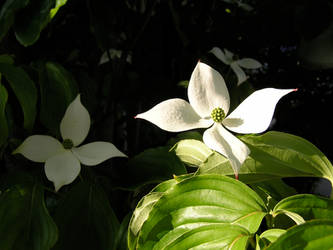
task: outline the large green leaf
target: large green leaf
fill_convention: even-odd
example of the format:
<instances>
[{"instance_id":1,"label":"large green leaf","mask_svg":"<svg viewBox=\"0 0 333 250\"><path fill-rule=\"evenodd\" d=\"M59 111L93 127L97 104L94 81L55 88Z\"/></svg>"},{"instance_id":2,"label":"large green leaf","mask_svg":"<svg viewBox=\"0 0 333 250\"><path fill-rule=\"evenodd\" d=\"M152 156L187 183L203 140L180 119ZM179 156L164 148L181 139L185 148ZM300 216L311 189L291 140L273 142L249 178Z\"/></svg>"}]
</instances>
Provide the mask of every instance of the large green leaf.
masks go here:
<instances>
[{"instance_id":1,"label":"large green leaf","mask_svg":"<svg viewBox=\"0 0 333 250\"><path fill-rule=\"evenodd\" d=\"M148 183L158 183L165 180L172 178L173 175L181 175L187 173L186 169L184 165L174 154L169 152L169 147L157 147L159 148L148 149L141 153L131 158L128 162L128 172L127 177L131 187L134 187Z\"/></svg>"},{"instance_id":2,"label":"large green leaf","mask_svg":"<svg viewBox=\"0 0 333 250\"><path fill-rule=\"evenodd\" d=\"M50 13L51 9L55 6L55 0L34 0L25 8L20 12L20 15L16 16L15 25L14 24L15 34L17 39L22 45L27 46L31 45L37 41L40 35L41 30L46 26L50 19Z\"/></svg>"},{"instance_id":3,"label":"large green leaf","mask_svg":"<svg viewBox=\"0 0 333 250\"><path fill-rule=\"evenodd\" d=\"M0 72L6 79L9 83L19 102L23 111L24 119L24 128L31 130L35 121L36 114L37 94L37 90L34 82L30 78L28 74L21 68L13 65L4 63L0 63Z\"/></svg>"},{"instance_id":4,"label":"large green leaf","mask_svg":"<svg viewBox=\"0 0 333 250\"><path fill-rule=\"evenodd\" d=\"M20 9L24 8L29 2L29 0L6 0L2 6L1 10L0 11L0 41L1 41L8 31L14 22L15 18L15 13Z\"/></svg>"},{"instance_id":5,"label":"large green leaf","mask_svg":"<svg viewBox=\"0 0 333 250\"><path fill-rule=\"evenodd\" d=\"M107 197L103 190L94 184L84 182L80 182L68 192L62 203L56 209L54 218L59 229L59 239L53 250L62 250L85 249L89 250L93 249L98 250L114 249L116 242L116 238L119 227L119 223L110 205Z\"/></svg>"},{"instance_id":6,"label":"large green leaf","mask_svg":"<svg viewBox=\"0 0 333 250\"><path fill-rule=\"evenodd\" d=\"M59 134L59 126L64 114L66 109L76 96L78 92L77 84L74 79L68 71L64 69L61 65L53 62L48 62L40 66L40 78L39 80L41 96L41 103L40 118L44 126L45 126L54 134Z\"/></svg>"},{"instance_id":7,"label":"large green leaf","mask_svg":"<svg viewBox=\"0 0 333 250\"><path fill-rule=\"evenodd\" d=\"M288 249L333 249L333 221L317 220L313 220L297 226L291 228L268 247L267 250L272 250L279 249L283 250Z\"/></svg>"},{"instance_id":8,"label":"large green leaf","mask_svg":"<svg viewBox=\"0 0 333 250\"><path fill-rule=\"evenodd\" d=\"M285 177L303 177L307 176L316 177L322 177L328 179L333 183L333 169L332 165L325 155L321 151L308 141L300 137L285 133L275 131L271 131L261 135L249 135L241 136L240 139L245 142L251 151L250 155L241 168L239 174L241 180L247 183L251 183ZM225 161L225 158L217 153L215 153L200 165L199 173L217 173L225 175L233 175L233 171L228 161Z\"/></svg>"},{"instance_id":9,"label":"large green leaf","mask_svg":"<svg viewBox=\"0 0 333 250\"><path fill-rule=\"evenodd\" d=\"M273 211L272 215L275 216L286 211L292 212L301 215L305 220L318 219L329 219L333 220L333 200L318 196L310 194L300 194L298 195L290 196L280 201L275 207Z\"/></svg>"},{"instance_id":10,"label":"large green leaf","mask_svg":"<svg viewBox=\"0 0 333 250\"><path fill-rule=\"evenodd\" d=\"M44 202L44 194L43 187L37 183L29 182L27 183L13 186L3 191L0 196L0 248L2 250L48 250L55 244L58 234L56 225L50 216Z\"/></svg>"},{"instance_id":11,"label":"large green leaf","mask_svg":"<svg viewBox=\"0 0 333 250\"><path fill-rule=\"evenodd\" d=\"M202 245L207 246L215 243L220 247L227 245L229 246L230 240L237 235L239 240L243 242L242 234L246 243L249 233L254 233L258 228L263 218L267 213L267 209L264 203L258 195L251 189L241 182L228 177L217 175L201 175L188 178L186 178L178 183L168 181L169 189L162 193L154 192L143 198L134 212L129 228L129 245L130 249L160 249L184 246L185 247ZM225 237L221 234L221 230L225 232Z\"/></svg>"},{"instance_id":12,"label":"large green leaf","mask_svg":"<svg viewBox=\"0 0 333 250\"><path fill-rule=\"evenodd\" d=\"M4 144L8 136L8 128L7 119L5 113L5 109L8 97L8 94L6 89L0 82L0 147Z\"/></svg>"}]
</instances>

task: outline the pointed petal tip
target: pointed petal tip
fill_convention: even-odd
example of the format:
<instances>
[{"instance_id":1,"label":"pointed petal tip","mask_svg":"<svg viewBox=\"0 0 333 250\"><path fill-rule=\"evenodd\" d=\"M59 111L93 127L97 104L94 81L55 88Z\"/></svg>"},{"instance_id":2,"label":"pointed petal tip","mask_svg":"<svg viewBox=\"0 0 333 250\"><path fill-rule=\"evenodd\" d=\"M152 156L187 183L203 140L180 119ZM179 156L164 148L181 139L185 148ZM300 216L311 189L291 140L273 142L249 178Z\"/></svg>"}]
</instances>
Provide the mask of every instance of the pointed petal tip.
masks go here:
<instances>
[{"instance_id":1,"label":"pointed petal tip","mask_svg":"<svg viewBox=\"0 0 333 250\"><path fill-rule=\"evenodd\" d=\"M239 180L239 178L238 173L235 173L235 179L238 180Z\"/></svg>"},{"instance_id":2,"label":"pointed petal tip","mask_svg":"<svg viewBox=\"0 0 333 250\"><path fill-rule=\"evenodd\" d=\"M295 92L298 91L298 88L296 88L292 90Z\"/></svg>"}]
</instances>

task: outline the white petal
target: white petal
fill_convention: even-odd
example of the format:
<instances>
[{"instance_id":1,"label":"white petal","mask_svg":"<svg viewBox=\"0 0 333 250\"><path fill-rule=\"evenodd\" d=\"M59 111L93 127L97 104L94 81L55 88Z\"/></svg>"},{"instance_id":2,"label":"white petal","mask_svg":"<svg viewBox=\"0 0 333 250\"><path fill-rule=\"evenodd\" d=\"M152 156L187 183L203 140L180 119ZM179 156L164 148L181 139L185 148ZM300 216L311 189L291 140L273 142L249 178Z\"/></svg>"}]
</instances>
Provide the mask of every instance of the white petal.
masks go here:
<instances>
[{"instance_id":1,"label":"white petal","mask_svg":"<svg viewBox=\"0 0 333 250\"><path fill-rule=\"evenodd\" d=\"M205 128L210 126L214 122L210 119L202 119L194 110L189 103L184 100L177 98L164 101L158 104L151 109L143 113L137 115L135 118L139 118L144 119L151 122L159 127L164 130L172 132L178 132L192 129L197 128Z\"/></svg>"},{"instance_id":2,"label":"white petal","mask_svg":"<svg viewBox=\"0 0 333 250\"><path fill-rule=\"evenodd\" d=\"M296 89L282 89L266 88L254 92L241 103L228 117L223 120L223 124L229 129L235 132L247 134L248 133L260 133L266 130L269 126L272 119L276 104L283 96L295 90Z\"/></svg>"},{"instance_id":3,"label":"white petal","mask_svg":"<svg viewBox=\"0 0 333 250\"><path fill-rule=\"evenodd\" d=\"M76 178L79 175L81 166L79 160L75 157L71 151L67 150L62 153L52 157L47 160L45 164L45 173L48 179L54 183L55 189L57 191L63 186L72 183Z\"/></svg>"},{"instance_id":4,"label":"white petal","mask_svg":"<svg viewBox=\"0 0 333 250\"><path fill-rule=\"evenodd\" d=\"M247 77L244 71L240 67L237 63L237 61L236 61L234 62L230 65L230 66L235 73L237 77L238 81L237 84L239 87L239 85L247 80Z\"/></svg>"},{"instance_id":5,"label":"white petal","mask_svg":"<svg viewBox=\"0 0 333 250\"><path fill-rule=\"evenodd\" d=\"M232 134L228 131L220 124L215 123L212 127L206 130L203 135L203 140L206 145L210 148L222 154L228 158L234 171L236 178L238 175L238 173L241 166L246 159L250 152L249 148L245 144Z\"/></svg>"},{"instance_id":6,"label":"white petal","mask_svg":"<svg viewBox=\"0 0 333 250\"><path fill-rule=\"evenodd\" d=\"M199 62L196 66L192 74L189 82L188 91L188 97L190 103L194 109L202 118L209 118L213 109L219 107L223 109L226 114L228 113L230 102L229 94L225 83L223 78L220 73L215 70L211 67L206 64Z\"/></svg>"},{"instance_id":7,"label":"white petal","mask_svg":"<svg viewBox=\"0 0 333 250\"><path fill-rule=\"evenodd\" d=\"M34 135L27 138L26 138L24 142L12 153L14 154L19 153L21 154L28 159L35 162L44 162L49 158L65 150L60 142L56 139L50 136L40 135Z\"/></svg>"},{"instance_id":8,"label":"white petal","mask_svg":"<svg viewBox=\"0 0 333 250\"><path fill-rule=\"evenodd\" d=\"M229 64L232 63L234 54L230 51L225 48L224 49L225 55L227 59L229 62Z\"/></svg>"},{"instance_id":9,"label":"white petal","mask_svg":"<svg viewBox=\"0 0 333 250\"><path fill-rule=\"evenodd\" d=\"M61 135L63 139L72 139L74 146L76 146L83 142L87 135L89 131L90 125L90 116L87 110L81 103L80 98L79 94L72 103L68 107L62 120L60 125L60 129Z\"/></svg>"},{"instance_id":10,"label":"white petal","mask_svg":"<svg viewBox=\"0 0 333 250\"><path fill-rule=\"evenodd\" d=\"M98 141L100 142L95 142L87 144L84 145L77 148L73 148L72 151L76 157L80 160L81 163L85 165L90 166L96 165L110 158L115 157L127 157L127 156L117 149L112 143L106 142L102 142Z\"/></svg>"},{"instance_id":11,"label":"white petal","mask_svg":"<svg viewBox=\"0 0 333 250\"><path fill-rule=\"evenodd\" d=\"M225 64L229 65L230 64L230 60L226 57L224 53L221 49L217 47L213 47L209 52L213 54L220 60Z\"/></svg>"},{"instance_id":12,"label":"white petal","mask_svg":"<svg viewBox=\"0 0 333 250\"><path fill-rule=\"evenodd\" d=\"M238 65L244 68L249 69L256 69L262 67L262 64L256 60L251 58L244 58L236 61Z\"/></svg>"}]
</instances>

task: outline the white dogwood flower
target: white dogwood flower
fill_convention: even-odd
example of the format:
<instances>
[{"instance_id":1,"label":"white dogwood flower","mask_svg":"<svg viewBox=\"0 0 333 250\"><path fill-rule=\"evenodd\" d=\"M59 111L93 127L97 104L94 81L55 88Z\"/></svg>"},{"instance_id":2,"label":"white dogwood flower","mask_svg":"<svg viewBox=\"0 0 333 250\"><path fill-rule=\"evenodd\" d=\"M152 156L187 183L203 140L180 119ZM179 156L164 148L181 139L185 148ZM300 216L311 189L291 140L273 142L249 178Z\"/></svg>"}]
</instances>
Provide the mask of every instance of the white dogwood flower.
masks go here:
<instances>
[{"instance_id":1,"label":"white dogwood flower","mask_svg":"<svg viewBox=\"0 0 333 250\"><path fill-rule=\"evenodd\" d=\"M188 93L189 102L178 98L166 100L158 104L149 110L136 116L136 118L141 118L151 122L164 130L172 132L179 132L197 128L208 128L203 135L203 141L209 147L227 157L230 161L236 177L238 179L238 173L241 166L251 151L244 143L231 133L227 129L237 133L260 133L266 130L271 122L275 107L280 98L294 90L292 89L281 89L267 88L256 91L244 100L231 114L227 116L230 105L230 100L228 91L223 78L218 72L206 64L199 62L196 66L192 74L189 82Z\"/></svg>"},{"instance_id":2,"label":"white dogwood flower","mask_svg":"<svg viewBox=\"0 0 333 250\"><path fill-rule=\"evenodd\" d=\"M236 60L233 59L234 55L233 53L226 49L224 49L224 53L220 48L216 47L213 47L213 49L209 51L214 54L217 58L221 60L224 64L229 65L236 75L238 80L237 84L238 86L242 83L246 81L248 77L246 75L242 68L251 69L256 69L262 67L261 63L254 59L250 58L244 58Z\"/></svg>"},{"instance_id":3,"label":"white dogwood flower","mask_svg":"<svg viewBox=\"0 0 333 250\"><path fill-rule=\"evenodd\" d=\"M62 143L50 136L44 135L37 135L29 136L13 153L19 153L30 160L36 162L45 162L45 173L48 179L54 183L56 192L63 186L72 183L80 173L81 167L80 163L89 166L96 165L112 157L126 157L126 155L119 151L112 143L99 141L86 144L82 146L79 146L84 140L88 134L90 127L90 116L86 108L81 103L79 94L72 103L68 106L60 125L60 132L63 139Z\"/></svg>"}]
</instances>

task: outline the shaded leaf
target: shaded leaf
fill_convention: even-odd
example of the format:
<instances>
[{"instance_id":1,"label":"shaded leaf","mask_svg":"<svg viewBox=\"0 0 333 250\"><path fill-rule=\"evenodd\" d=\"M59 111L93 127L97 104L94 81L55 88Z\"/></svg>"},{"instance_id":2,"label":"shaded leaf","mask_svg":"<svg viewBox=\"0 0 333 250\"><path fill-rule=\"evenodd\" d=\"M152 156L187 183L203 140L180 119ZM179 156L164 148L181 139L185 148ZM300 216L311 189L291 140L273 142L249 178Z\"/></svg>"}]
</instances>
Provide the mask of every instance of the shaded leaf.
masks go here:
<instances>
[{"instance_id":1,"label":"shaded leaf","mask_svg":"<svg viewBox=\"0 0 333 250\"><path fill-rule=\"evenodd\" d=\"M43 187L36 183L32 182L13 186L4 191L0 196L0 233L1 237L0 246L0 250L46 250L51 248L55 244L58 235L56 226L49 214L44 202L44 194Z\"/></svg>"},{"instance_id":2,"label":"shaded leaf","mask_svg":"<svg viewBox=\"0 0 333 250\"><path fill-rule=\"evenodd\" d=\"M173 175L179 175L186 174L187 172L183 164L174 154L169 152L169 147L159 147L157 148L149 149L129 159L128 164L129 169L128 172L128 177L132 186L142 185L146 183L156 183L172 178Z\"/></svg>"},{"instance_id":3,"label":"shaded leaf","mask_svg":"<svg viewBox=\"0 0 333 250\"><path fill-rule=\"evenodd\" d=\"M20 104L23 111L24 119L24 128L29 130L33 127L35 120L36 114L37 94L37 90L35 86L35 83L31 80L29 76L22 68L18 67L8 64L0 63L0 71L9 83L15 94Z\"/></svg>"},{"instance_id":4,"label":"shaded leaf","mask_svg":"<svg viewBox=\"0 0 333 250\"><path fill-rule=\"evenodd\" d=\"M61 65L53 62L48 62L42 65L40 71L40 76L39 80L41 96L41 103L40 118L44 126L45 126L54 134L59 134L59 125L69 104L72 102L77 95L78 91L77 85L74 79L68 71L64 69Z\"/></svg>"},{"instance_id":5,"label":"shaded leaf","mask_svg":"<svg viewBox=\"0 0 333 250\"><path fill-rule=\"evenodd\" d=\"M114 249L116 241L116 235L119 228L119 223L110 205L106 195L103 190L99 187L86 182L80 182L69 191L63 201L56 210L54 218L59 229L59 239L54 248L55 250L80 249L90 249L102 250L109 249Z\"/></svg>"},{"instance_id":6,"label":"shaded leaf","mask_svg":"<svg viewBox=\"0 0 333 250\"><path fill-rule=\"evenodd\" d=\"M30 2L28 6L19 13L21 14L16 17L14 28L17 40L24 46L28 46L34 44L38 39L42 30L50 20L50 10L55 6L55 0L36 0L31 2Z\"/></svg>"},{"instance_id":7,"label":"shaded leaf","mask_svg":"<svg viewBox=\"0 0 333 250\"><path fill-rule=\"evenodd\" d=\"M5 110L8 97L8 94L6 89L0 82L0 147L6 142L8 135L8 128L7 119L5 114Z\"/></svg>"},{"instance_id":8,"label":"shaded leaf","mask_svg":"<svg viewBox=\"0 0 333 250\"><path fill-rule=\"evenodd\" d=\"M2 6L2 7L0 11L0 41L1 41L8 31L14 22L15 18L15 15L17 11L25 7L29 2L29 0L6 0Z\"/></svg>"}]
</instances>

